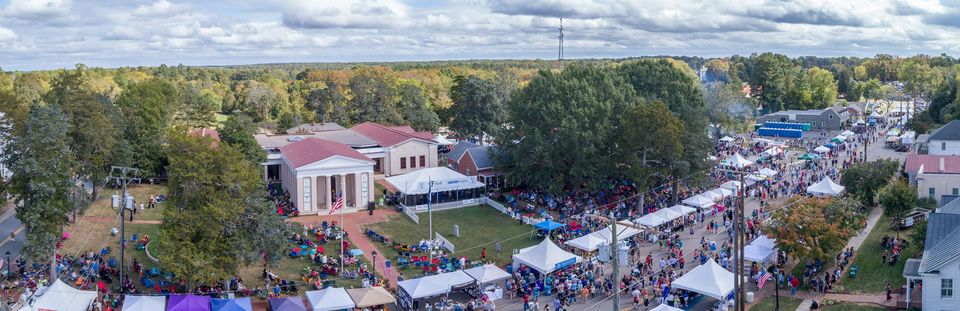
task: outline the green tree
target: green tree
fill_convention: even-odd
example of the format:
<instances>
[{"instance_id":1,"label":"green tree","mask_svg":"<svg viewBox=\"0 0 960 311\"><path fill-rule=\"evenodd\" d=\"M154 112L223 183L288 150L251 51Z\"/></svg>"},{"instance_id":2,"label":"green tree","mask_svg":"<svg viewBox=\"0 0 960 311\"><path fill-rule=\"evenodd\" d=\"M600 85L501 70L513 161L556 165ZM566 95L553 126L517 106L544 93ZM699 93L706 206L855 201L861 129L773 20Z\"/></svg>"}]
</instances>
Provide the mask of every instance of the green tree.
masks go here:
<instances>
[{"instance_id":1,"label":"green tree","mask_svg":"<svg viewBox=\"0 0 960 311\"><path fill-rule=\"evenodd\" d=\"M266 154L254 138L257 128L250 117L245 114L236 114L229 117L224 123L222 128L219 132L222 141L241 151L246 159L253 163L262 163L266 161Z\"/></svg>"},{"instance_id":2,"label":"green tree","mask_svg":"<svg viewBox=\"0 0 960 311\"><path fill-rule=\"evenodd\" d=\"M837 98L838 91L836 82L832 73L826 70L814 67L809 69L804 72L801 84L802 92L805 94L801 109L822 109L831 106ZM805 101L809 98L809 102Z\"/></svg>"},{"instance_id":3,"label":"green tree","mask_svg":"<svg viewBox=\"0 0 960 311\"><path fill-rule=\"evenodd\" d=\"M790 207L773 214L771 220L764 231L770 233L776 240L777 246L780 250L799 258L826 258L832 256L844 247L848 238L856 232L863 222L862 217L856 213L857 203L841 199L821 199L801 198L802 201L792 201ZM828 218L832 221L822 221Z\"/></svg>"},{"instance_id":4,"label":"green tree","mask_svg":"<svg viewBox=\"0 0 960 311\"><path fill-rule=\"evenodd\" d=\"M331 122L340 124L346 126L350 124L350 117L345 104L346 99L343 94L340 86L334 82L328 82L324 88L317 88L310 90L307 96L306 101L308 108L313 108L316 112L318 122Z\"/></svg>"},{"instance_id":5,"label":"green tree","mask_svg":"<svg viewBox=\"0 0 960 311\"><path fill-rule=\"evenodd\" d=\"M755 106L753 99L744 95L740 87L737 85L719 82L706 84L704 92L704 101L712 135L715 143L722 137L724 131L731 132L735 132L740 129L748 117L751 117Z\"/></svg>"},{"instance_id":6,"label":"green tree","mask_svg":"<svg viewBox=\"0 0 960 311\"><path fill-rule=\"evenodd\" d=\"M227 144L216 145L209 137L186 136L178 130L169 136L170 164L168 190L170 194L169 206L163 213L164 220L160 227L158 259L163 268L188 281L189 288L198 283L209 283L227 279L236 274L240 266L260 260L269 261L282 250L288 232L287 227L273 210L263 194L264 184L254 164L246 160L241 152Z\"/></svg>"},{"instance_id":7,"label":"green tree","mask_svg":"<svg viewBox=\"0 0 960 311\"><path fill-rule=\"evenodd\" d=\"M54 255L55 247L62 234L63 227L67 222L67 213L74 208L69 196L74 186L73 180L76 164L68 145L68 123L58 107L33 105L30 109L28 118L22 135L14 136L3 152L3 163L12 173L6 192L16 204L16 217L22 221L27 231L27 239L23 249L24 256L31 260L40 260Z\"/></svg>"},{"instance_id":8,"label":"green tree","mask_svg":"<svg viewBox=\"0 0 960 311\"><path fill-rule=\"evenodd\" d=\"M659 102L637 105L627 111L622 134L618 143L625 150L623 167L626 174L644 190L653 185L656 177L671 174L670 165L676 155L683 153L684 146L681 142L684 131L684 127L682 121L675 117L665 104ZM646 193L642 192L639 202L644 202Z\"/></svg>"},{"instance_id":9,"label":"green tree","mask_svg":"<svg viewBox=\"0 0 960 311\"><path fill-rule=\"evenodd\" d=\"M211 90L207 89L203 89L193 86L188 86L181 92L182 98L182 102L177 117L182 123L190 127L210 127L216 123L216 113L222 109L222 105L223 99Z\"/></svg>"},{"instance_id":10,"label":"green tree","mask_svg":"<svg viewBox=\"0 0 960 311\"><path fill-rule=\"evenodd\" d=\"M404 113L404 120L416 130L421 131L435 131L439 125L439 119L436 113L430 109L430 104L424 94L422 89L416 85L409 83L400 85L398 107Z\"/></svg>"},{"instance_id":11,"label":"green tree","mask_svg":"<svg viewBox=\"0 0 960 311\"><path fill-rule=\"evenodd\" d=\"M917 206L917 190L901 180L896 180L883 187L879 193L879 201L883 208L885 214L896 220L898 220L911 209Z\"/></svg>"},{"instance_id":12,"label":"green tree","mask_svg":"<svg viewBox=\"0 0 960 311\"><path fill-rule=\"evenodd\" d=\"M502 123L504 116L504 110L501 97L498 95L496 86L492 82L473 76L459 76L454 79L454 83L450 90L450 96L453 101L452 112L454 117L450 125L451 130L460 135L474 140L481 141L485 133L489 134Z\"/></svg>"},{"instance_id":13,"label":"green tree","mask_svg":"<svg viewBox=\"0 0 960 311\"><path fill-rule=\"evenodd\" d=\"M561 74L542 70L530 82L528 86L515 92L507 105L507 126L502 130L497 138L503 150L495 155L495 160L512 181L522 184L540 186L554 193L586 184L587 189L598 189L609 177L624 176L619 168L623 158L619 156L624 151L616 145L621 138L625 112L629 111L640 102L633 89L621 76L608 69L592 66L570 65Z\"/></svg>"},{"instance_id":14,"label":"green tree","mask_svg":"<svg viewBox=\"0 0 960 311\"><path fill-rule=\"evenodd\" d=\"M768 112L774 112L786 109L787 101L787 97L791 87L801 68L795 64L785 55L769 53L769 52L755 57L751 57L753 60L754 68L749 78L750 82L752 95L760 101Z\"/></svg>"},{"instance_id":15,"label":"green tree","mask_svg":"<svg viewBox=\"0 0 960 311\"><path fill-rule=\"evenodd\" d=\"M862 162L854 164L845 170L841 178L841 184L845 187L847 192L856 197L865 205L874 206L875 198L878 191L889 183L894 174L898 171L900 167L898 162L893 160L876 160L869 162Z\"/></svg>"},{"instance_id":16,"label":"green tree","mask_svg":"<svg viewBox=\"0 0 960 311\"><path fill-rule=\"evenodd\" d=\"M353 96L350 100L350 110L355 112L355 118L354 123L361 123L369 121L373 122L391 124L402 124L403 118L396 105L396 90L393 85L383 78L374 76L364 75L358 75L350 79L349 86Z\"/></svg>"},{"instance_id":17,"label":"green tree","mask_svg":"<svg viewBox=\"0 0 960 311\"><path fill-rule=\"evenodd\" d=\"M164 134L171 124L173 116L179 105L179 97L175 87L168 81L157 79L153 79L130 85L118 99L116 105L120 108L124 139L130 144L134 166L148 173L159 173L167 162L162 145L164 141Z\"/></svg>"}]
</instances>

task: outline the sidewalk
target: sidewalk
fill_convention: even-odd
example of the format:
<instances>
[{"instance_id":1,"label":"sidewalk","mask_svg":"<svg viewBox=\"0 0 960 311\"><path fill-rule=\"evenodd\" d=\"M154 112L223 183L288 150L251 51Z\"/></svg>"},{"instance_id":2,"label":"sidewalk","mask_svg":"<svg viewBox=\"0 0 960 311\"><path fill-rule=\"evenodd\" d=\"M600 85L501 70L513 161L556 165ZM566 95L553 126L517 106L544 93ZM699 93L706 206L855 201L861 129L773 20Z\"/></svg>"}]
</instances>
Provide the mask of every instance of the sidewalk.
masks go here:
<instances>
[{"instance_id":1,"label":"sidewalk","mask_svg":"<svg viewBox=\"0 0 960 311\"><path fill-rule=\"evenodd\" d=\"M373 242L368 239L365 234L363 228L368 225L388 221L388 216L398 214L392 208L383 208L375 210L374 215L368 215L367 210L362 210L343 215L344 228L354 246L364 251L363 255L368 261L372 262L372 251L377 249ZM318 226L324 221L340 223L340 214L333 215L316 215L300 216L286 219L289 222L297 222L303 224L311 224ZM383 256L379 256L376 265L376 271L386 279L392 289L397 287L396 276L400 274L393 267L387 268L384 263Z\"/></svg>"}]
</instances>

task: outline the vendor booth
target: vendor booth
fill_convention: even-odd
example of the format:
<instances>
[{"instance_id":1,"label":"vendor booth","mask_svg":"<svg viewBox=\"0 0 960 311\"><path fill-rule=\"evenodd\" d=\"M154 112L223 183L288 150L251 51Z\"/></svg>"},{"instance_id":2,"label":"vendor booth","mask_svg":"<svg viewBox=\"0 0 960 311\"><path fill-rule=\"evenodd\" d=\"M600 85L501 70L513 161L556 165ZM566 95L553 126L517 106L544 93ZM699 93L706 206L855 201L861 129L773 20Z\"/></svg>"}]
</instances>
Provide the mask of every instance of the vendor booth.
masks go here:
<instances>
[{"instance_id":1,"label":"vendor booth","mask_svg":"<svg viewBox=\"0 0 960 311\"><path fill-rule=\"evenodd\" d=\"M127 311L164 311L166 307L166 297L162 296L148 296L126 295L122 306L122 310Z\"/></svg>"},{"instance_id":2,"label":"vendor booth","mask_svg":"<svg viewBox=\"0 0 960 311\"><path fill-rule=\"evenodd\" d=\"M470 296L475 298L479 296L476 280L462 270L452 272L432 275L410 280L406 280L398 283L397 301L398 307L405 310L412 309L415 300L446 294L454 290L463 290Z\"/></svg>"},{"instance_id":3,"label":"vendor booth","mask_svg":"<svg viewBox=\"0 0 960 311\"><path fill-rule=\"evenodd\" d=\"M700 195L696 195L683 200L682 203L686 205L698 208L705 208L713 206L715 203L714 199L704 197Z\"/></svg>"},{"instance_id":4,"label":"vendor booth","mask_svg":"<svg viewBox=\"0 0 960 311\"><path fill-rule=\"evenodd\" d=\"M211 311L211 297L207 296L189 295L170 295L167 305L167 311Z\"/></svg>"},{"instance_id":5,"label":"vendor booth","mask_svg":"<svg viewBox=\"0 0 960 311\"><path fill-rule=\"evenodd\" d=\"M764 168L757 171L757 174L763 175L769 177L775 177L778 173L778 171L768 168Z\"/></svg>"},{"instance_id":6,"label":"vendor booth","mask_svg":"<svg viewBox=\"0 0 960 311\"><path fill-rule=\"evenodd\" d=\"M669 221L657 215L650 213L652 214L647 214L638 218L633 221L637 225L648 227L657 227Z\"/></svg>"},{"instance_id":7,"label":"vendor booth","mask_svg":"<svg viewBox=\"0 0 960 311\"><path fill-rule=\"evenodd\" d=\"M729 143L729 142L733 142L735 139L731 137L727 136L725 136L721 138L720 137L719 141Z\"/></svg>"},{"instance_id":8,"label":"vendor booth","mask_svg":"<svg viewBox=\"0 0 960 311\"><path fill-rule=\"evenodd\" d=\"M625 225L619 225L617 228L617 237L618 241L623 241L636 235L641 233L641 231L634 228L629 227ZM611 225L590 234L596 236L606 241L611 242L613 237L612 233L612 229ZM623 220L619 223L623 224Z\"/></svg>"},{"instance_id":9,"label":"vendor booth","mask_svg":"<svg viewBox=\"0 0 960 311\"><path fill-rule=\"evenodd\" d=\"M819 146L813 149L813 151L817 153L821 153L821 154L830 152L831 149L825 146Z\"/></svg>"},{"instance_id":10,"label":"vendor booth","mask_svg":"<svg viewBox=\"0 0 960 311\"><path fill-rule=\"evenodd\" d=\"M672 288L685 290L699 293L713 298L719 300L724 300L734 289L734 274L722 267L710 258L706 263L693 269L671 283Z\"/></svg>"},{"instance_id":11,"label":"vendor booth","mask_svg":"<svg viewBox=\"0 0 960 311\"><path fill-rule=\"evenodd\" d=\"M720 196L722 198L726 198L731 196L735 193L732 190L724 188L716 188L709 191Z\"/></svg>"},{"instance_id":12,"label":"vendor booth","mask_svg":"<svg viewBox=\"0 0 960 311\"><path fill-rule=\"evenodd\" d=\"M592 234L587 234L577 238L569 240L563 243L573 247L582 250L586 252L593 252L597 250L601 245L609 243L604 239L596 235L591 233Z\"/></svg>"},{"instance_id":13,"label":"vendor booth","mask_svg":"<svg viewBox=\"0 0 960 311\"><path fill-rule=\"evenodd\" d=\"M497 300L502 299L505 286L502 287L494 283L510 278L512 276L502 269L492 264L485 264L485 265L464 270L464 271L478 282L484 295L490 300Z\"/></svg>"},{"instance_id":14,"label":"vendor booth","mask_svg":"<svg viewBox=\"0 0 960 311\"><path fill-rule=\"evenodd\" d=\"M396 303L396 298L385 289L382 287L374 286L374 287L351 289L346 289L347 293L353 301L357 308L365 308Z\"/></svg>"},{"instance_id":15,"label":"vendor booth","mask_svg":"<svg viewBox=\"0 0 960 311\"><path fill-rule=\"evenodd\" d=\"M675 205L667 209L677 213L678 213L685 216L686 215L696 212L696 209L687 206L681 205Z\"/></svg>"},{"instance_id":16,"label":"vendor booth","mask_svg":"<svg viewBox=\"0 0 960 311\"><path fill-rule=\"evenodd\" d=\"M815 196L822 197L835 197L840 195L844 191L845 187L837 184L832 181L829 177L824 177L821 181L809 186L806 190L808 194Z\"/></svg>"},{"instance_id":17,"label":"vendor booth","mask_svg":"<svg viewBox=\"0 0 960 311\"><path fill-rule=\"evenodd\" d=\"M226 299L219 299L215 298L211 300L212 311L253 311L252 302L250 297L236 297L238 298Z\"/></svg>"},{"instance_id":18,"label":"vendor booth","mask_svg":"<svg viewBox=\"0 0 960 311\"><path fill-rule=\"evenodd\" d=\"M726 166L741 169L748 166L753 164L753 162L746 159L738 153L722 161L720 164Z\"/></svg>"},{"instance_id":19,"label":"vendor booth","mask_svg":"<svg viewBox=\"0 0 960 311\"><path fill-rule=\"evenodd\" d=\"M97 291L92 291L78 290L57 279L50 287L37 289L37 294L32 298L33 303L24 306L21 311L29 310L30 311L50 310L67 311L85 311L97 297Z\"/></svg>"},{"instance_id":20,"label":"vendor booth","mask_svg":"<svg viewBox=\"0 0 960 311\"><path fill-rule=\"evenodd\" d=\"M395 176L387 177L386 181L399 190L400 194L399 202L403 207L412 209L414 212L427 211L428 193L430 197L430 202L434 210L476 205L483 203L481 199L484 191L485 185L474 177L467 176L445 167L433 167Z\"/></svg>"},{"instance_id":21,"label":"vendor booth","mask_svg":"<svg viewBox=\"0 0 960 311\"><path fill-rule=\"evenodd\" d=\"M302 298L298 296L299 297L270 298L269 301L270 311L306 311L306 308Z\"/></svg>"},{"instance_id":22,"label":"vendor booth","mask_svg":"<svg viewBox=\"0 0 960 311\"><path fill-rule=\"evenodd\" d=\"M328 311L348 309L352 309L356 307L354 302L344 288L327 287L326 289L310 291L304 292L307 300L313 311Z\"/></svg>"},{"instance_id":23,"label":"vendor booth","mask_svg":"<svg viewBox=\"0 0 960 311\"><path fill-rule=\"evenodd\" d=\"M741 182L733 180L721 184L720 188L731 190L734 194L739 192L742 189L743 185Z\"/></svg>"},{"instance_id":24,"label":"vendor booth","mask_svg":"<svg viewBox=\"0 0 960 311\"><path fill-rule=\"evenodd\" d=\"M549 238L545 238L540 244L520 250L521 251L513 256L514 264L515 267L521 264L525 265L543 274L549 274L555 271L561 270L582 261L581 257L564 250L552 242Z\"/></svg>"},{"instance_id":25,"label":"vendor booth","mask_svg":"<svg viewBox=\"0 0 960 311\"><path fill-rule=\"evenodd\" d=\"M662 305L659 305L650 310L651 311L685 311L682 309L677 308L664 304L660 304Z\"/></svg>"},{"instance_id":26,"label":"vendor booth","mask_svg":"<svg viewBox=\"0 0 960 311\"><path fill-rule=\"evenodd\" d=\"M707 191L700 194L698 195L705 198L706 198L714 202L716 202L722 200L723 198L722 194L709 191Z\"/></svg>"}]
</instances>

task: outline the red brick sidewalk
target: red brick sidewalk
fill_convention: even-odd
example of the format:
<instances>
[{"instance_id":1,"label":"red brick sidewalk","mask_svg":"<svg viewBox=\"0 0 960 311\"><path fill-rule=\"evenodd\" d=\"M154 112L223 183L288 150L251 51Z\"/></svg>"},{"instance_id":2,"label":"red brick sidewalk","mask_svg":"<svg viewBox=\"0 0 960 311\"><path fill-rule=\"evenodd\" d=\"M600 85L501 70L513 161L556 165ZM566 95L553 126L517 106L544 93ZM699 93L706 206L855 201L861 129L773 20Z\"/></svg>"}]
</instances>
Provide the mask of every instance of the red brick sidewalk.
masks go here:
<instances>
[{"instance_id":1,"label":"red brick sidewalk","mask_svg":"<svg viewBox=\"0 0 960 311\"><path fill-rule=\"evenodd\" d=\"M374 215L370 215L365 211L360 211L344 214L343 219L345 225L344 228L354 245L363 251L363 255L368 261L372 261L372 257L371 252L376 249L375 245L365 235L363 228L368 225L388 221L388 216L398 214L390 208L375 210ZM304 224L319 226L323 221L332 222L340 222L340 214L332 215L313 215L288 218L287 222L296 222ZM389 268L386 267L382 256L377 256L379 257L376 263L376 269L389 283L392 289L397 288L396 279L398 273L393 267Z\"/></svg>"}]
</instances>

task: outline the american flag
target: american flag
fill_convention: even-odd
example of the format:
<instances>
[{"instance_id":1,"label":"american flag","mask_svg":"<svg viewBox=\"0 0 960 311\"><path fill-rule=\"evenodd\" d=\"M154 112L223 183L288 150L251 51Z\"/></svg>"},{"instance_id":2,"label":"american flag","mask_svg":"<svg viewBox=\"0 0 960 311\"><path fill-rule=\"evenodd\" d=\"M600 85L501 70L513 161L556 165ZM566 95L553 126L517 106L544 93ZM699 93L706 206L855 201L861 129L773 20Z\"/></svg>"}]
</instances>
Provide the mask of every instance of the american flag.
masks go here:
<instances>
[{"instance_id":1,"label":"american flag","mask_svg":"<svg viewBox=\"0 0 960 311\"><path fill-rule=\"evenodd\" d=\"M338 193L337 199L332 206L328 214L331 214L338 210L342 208L344 203L342 193Z\"/></svg>"},{"instance_id":2,"label":"american flag","mask_svg":"<svg viewBox=\"0 0 960 311\"><path fill-rule=\"evenodd\" d=\"M765 283L773 277L773 273L768 273L764 272L760 277L758 280L758 289L762 289Z\"/></svg>"}]
</instances>

